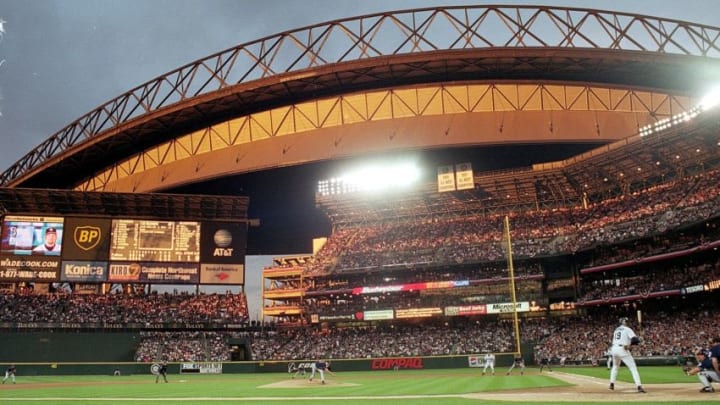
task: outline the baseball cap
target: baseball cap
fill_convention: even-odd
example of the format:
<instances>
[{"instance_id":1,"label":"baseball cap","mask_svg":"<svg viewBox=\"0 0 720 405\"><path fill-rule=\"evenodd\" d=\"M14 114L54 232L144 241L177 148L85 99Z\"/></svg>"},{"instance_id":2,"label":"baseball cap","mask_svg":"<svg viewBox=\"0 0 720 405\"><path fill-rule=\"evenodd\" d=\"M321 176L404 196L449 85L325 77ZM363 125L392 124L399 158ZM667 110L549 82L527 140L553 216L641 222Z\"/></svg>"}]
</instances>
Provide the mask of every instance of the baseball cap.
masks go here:
<instances>
[{"instance_id":1,"label":"baseball cap","mask_svg":"<svg viewBox=\"0 0 720 405\"><path fill-rule=\"evenodd\" d=\"M696 352L696 355L706 355L705 351L701 350L700 350Z\"/></svg>"},{"instance_id":2,"label":"baseball cap","mask_svg":"<svg viewBox=\"0 0 720 405\"><path fill-rule=\"evenodd\" d=\"M46 234L51 233L55 233L56 235L57 231L56 228L52 227L48 227L50 228L47 228L45 232Z\"/></svg>"}]
</instances>

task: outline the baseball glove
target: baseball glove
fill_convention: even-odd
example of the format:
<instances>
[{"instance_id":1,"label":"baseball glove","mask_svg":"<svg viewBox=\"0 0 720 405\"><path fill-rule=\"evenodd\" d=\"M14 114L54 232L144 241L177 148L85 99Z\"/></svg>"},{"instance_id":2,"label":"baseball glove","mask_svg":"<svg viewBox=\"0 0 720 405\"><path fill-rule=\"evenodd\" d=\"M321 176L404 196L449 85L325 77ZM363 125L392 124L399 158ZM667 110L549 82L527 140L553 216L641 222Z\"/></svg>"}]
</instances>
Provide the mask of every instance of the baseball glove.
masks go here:
<instances>
[{"instance_id":1,"label":"baseball glove","mask_svg":"<svg viewBox=\"0 0 720 405\"><path fill-rule=\"evenodd\" d=\"M632 346L637 345L639 345L640 341L640 338L636 336L633 336L631 339L631 343L630 343Z\"/></svg>"},{"instance_id":2,"label":"baseball glove","mask_svg":"<svg viewBox=\"0 0 720 405\"><path fill-rule=\"evenodd\" d=\"M691 369L692 368L688 366L684 366L683 369L684 374L686 375L690 375L689 373Z\"/></svg>"}]
</instances>

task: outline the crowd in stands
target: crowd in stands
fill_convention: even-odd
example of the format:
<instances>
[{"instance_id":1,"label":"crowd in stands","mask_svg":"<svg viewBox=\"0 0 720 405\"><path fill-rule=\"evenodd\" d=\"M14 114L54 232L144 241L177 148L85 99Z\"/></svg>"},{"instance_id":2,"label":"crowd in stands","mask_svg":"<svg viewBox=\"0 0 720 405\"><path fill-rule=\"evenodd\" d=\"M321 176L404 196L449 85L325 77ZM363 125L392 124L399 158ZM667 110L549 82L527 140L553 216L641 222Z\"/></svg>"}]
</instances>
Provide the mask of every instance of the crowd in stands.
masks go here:
<instances>
[{"instance_id":1,"label":"crowd in stands","mask_svg":"<svg viewBox=\"0 0 720 405\"><path fill-rule=\"evenodd\" d=\"M351 313L374 309L428 307L509 301L501 216L487 215L368 223L336 230L307 268L312 280L303 306L307 314ZM714 172L592 204L587 208L573 207L511 215L514 256L519 259L515 271L518 300L547 300L543 288L548 270L531 259L547 256L586 253L583 269L693 248L720 239L720 172ZM253 360L335 359L398 356L423 356L512 352L514 348L514 328L509 320L486 317L455 317L416 324L388 323L356 328L318 328L314 325L292 329L269 329L249 335ZM248 322L247 298L242 294L143 294L13 293L0 295L0 322L131 323L238 324ZM720 260L712 254L676 262L668 260L651 268L621 268L603 273L589 273L581 277L578 304L636 294L644 296L657 291L673 290L720 279ZM616 314L607 307L575 317L523 318L519 329L523 340L534 342L541 353L573 363L589 363L603 357L618 319ZM635 354L642 356L685 356L720 334L715 293L697 293L711 298L705 303L698 299L691 307L677 299L670 308L657 309L645 316L638 330L645 340ZM142 332L135 359L139 361L226 361L230 358L227 340L233 333L190 330L175 332ZM352 294L352 288L467 279L468 285L461 288L367 294ZM277 289L296 289L306 287L295 282L275 283ZM704 223L706 227L686 234L681 229L694 223Z\"/></svg>"},{"instance_id":2,"label":"crowd in stands","mask_svg":"<svg viewBox=\"0 0 720 405\"><path fill-rule=\"evenodd\" d=\"M510 218L513 254L517 258L567 254L633 239L648 237L715 216L720 212L720 171L713 171L618 197L608 199L592 204L588 208L572 207L512 214ZM366 223L360 226L337 229L308 266L309 274L340 274L344 272L401 266L422 268L429 265L471 263L502 260L508 255L504 252L502 215L485 215L413 220L393 220Z\"/></svg>"},{"instance_id":3,"label":"crowd in stands","mask_svg":"<svg viewBox=\"0 0 720 405\"><path fill-rule=\"evenodd\" d=\"M509 272L505 262L470 266L457 266L450 268L431 268L410 272L402 270L343 274L329 277L315 277L307 291L303 306L306 312L327 315L345 314L368 310L431 307L442 307L450 305L464 305L476 303L496 303L510 301ZM514 269L518 300L537 301L543 299L542 282L544 278L543 270L538 263L520 262ZM378 292L359 292L362 288L371 289L378 287ZM449 289L445 283L455 283L461 284ZM401 286L403 291L398 292L393 290Z\"/></svg>"},{"instance_id":4,"label":"crowd in stands","mask_svg":"<svg viewBox=\"0 0 720 405\"><path fill-rule=\"evenodd\" d=\"M172 362L205 362L230 361L230 354L225 335L214 331L175 331L171 332L143 331L140 334L140 343L135 355L135 360L139 362L167 361Z\"/></svg>"},{"instance_id":5,"label":"crowd in stands","mask_svg":"<svg viewBox=\"0 0 720 405\"><path fill-rule=\"evenodd\" d=\"M687 233L679 232L654 236L649 238L639 239L635 239L628 243L597 246L592 252L592 259L582 267L592 267L632 260L647 257L655 256L673 251L679 251L703 244L707 240L720 240L720 229L718 226L719 219L715 219L707 224L702 231Z\"/></svg>"},{"instance_id":6,"label":"crowd in stands","mask_svg":"<svg viewBox=\"0 0 720 405\"><path fill-rule=\"evenodd\" d=\"M512 351L511 327L507 324L477 325L472 322L453 326L409 325L378 328L359 328L333 329L322 331L301 329L282 332L254 341L252 347L253 354L256 360L272 360L330 358L336 359L405 356L422 356L445 355L491 351L505 352Z\"/></svg>"},{"instance_id":7,"label":"crowd in stands","mask_svg":"<svg viewBox=\"0 0 720 405\"><path fill-rule=\"evenodd\" d=\"M305 301L305 311L325 315L345 314L372 309L439 307L472 303L489 303L506 302L510 299L507 287L507 264L502 261L473 266L457 266L451 269L433 269L412 271L376 272L354 273L314 278L314 285ZM654 256L704 243L703 236L708 235L718 239L717 220L681 232L637 240L627 244L606 247L585 257L587 269L599 264L626 262L630 264L613 270L587 274L580 278L578 302L582 303L595 300L609 300L627 296L647 296L651 293L667 291L677 294L682 288L705 283L720 279L720 262L714 254L715 250L702 251L697 247L678 257L662 260L649 260L653 264L639 267L634 265L637 259L650 259ZM541 283L544 278L544 270L538 262L524 261L515 267L517 300L522 301L532 301L542 305L546 300ZM435 291L431 290L353 295L353 287L397 286L417 282L432 282L471 279L468 286ZM566 293L574 294L576 286L573 278L565 278ZM634 254L637 250L645 255ZM324 295L313 293L325 291Z\"/></svg>"},{"instance_id":8,"label":"crowd in stands","mask_svg":"<svg viewBox=\"0 0 720 405\"><path fill-rule=\"evenodd\" d=\"M642 344L632 350L635 356L691 356L697 348L708 348L712 339L720 336L720 326L717 321L717 309L713 302L707 302L697 307L675 312L663 311L649 314L645 313L642 317L642 324L638 324L636 319L631 323L637 334L641 336ZM545 335L538 341L543 350L553 354L554 358L565 358L572 363L591 364L593 359L603 358L611 343L610 337L613 330L617 325L616 318L606 313L589 317L560 318L547 325Z\"/></svg>"},{"instance_id":9,"label":"crowd in stands","mask_svg":"<svg viewBox=\"0 0 720 405\"><path fill-rule=\"evenodd\" d=\"M418 324L387 323L357 328L320 328L310 325L300 328L288 329L272 328L244 335L251 341L251 351L254 360L291 360L327 357L340 359L394 356L419 356L477 354L488 352L502 353L514 351L514 329L511 321L490 316L437 318ZM637 325L636 329L643 338L643 344L634 351L639 356L675 356L691 354L696 347L706 346L712 337L720 336L720 326L717 322L716 293L704 292L690 296L694 301L687 303L683 297L660 303L651 311L644 312L642 325ZM607 307L575 317L520 318L520 332L522 340L534 342L539 350L555 359L565 358L568 364L577 363L589 364L601 359L610 341L610 336L617 323L617 312L632 314L634 309L632 305L616 308ZM227 339L240 332L194 331L162 331L142 332L135 360L140 361L228 361L231 355ZM717 269L717 259L711 263L688 268L700 267ZM26 315L33 310L26 306Z\"/></svg>"},{"instance_id":10,"label":"crowd in stands","mask_svg":"<svg viewBox=\"0 0 720 405\"><path fill-rule=\"evenodd\" d=\"M596 278L587 277L583 282L582 294L578 301L582 302L600 299L607 300L613 298L634 295L648 296L650 293L674 290L707 283L720 279L720 259L713 255L709 257L703 257L704 260L687 259L684 263L666 266L660 266L642 271L624 271L609 272Z\"/></svg>"},{"instance_id":11,"label":"crowd in stands","mask_svg":"<svg viewBox=\"0 0 720 405\"><path fill-rule=\"evenodd\" d=\"M325 358L350 359L407 356L427 356L493 353L506 353L515 351L514 325L510 319L486 316L473 318L461 317L446 321L411 324L383 323L373 326L349 328L323 328L311 327L278 329L272 328L251 332L143 332L135 361L229 361L230 351L227 339L241 335L251 343L252 360L295 360ZM519 324L521 340L535 344L535 350L558 362L562 359L565 364L600 364L611 342L611 336L620 315L634 314L635 307L621 306L567 317L521 318ZM654 308L643 313L641 325L631 316L631 324L642 339L642 344L633 350L635 356L691 356L698 347L708 347L712 338L720 335L720 325L716 323L717 313L712 296L708 300L698 299L689 307L680 307L685 302L671 301L669 305L662 302Z\"/></svg>"},{"instance_id":12,"label":"crowd in stands","mask_svg":"<svg viewBox=\"0 0 720 405\"><path fill-rule=\"evenodd\" d=\"M553 235L525 229L520 233L531 239L513 242L530 246L539 239L548 244L547 253L576 252L586 249L584 268L647 258L671 252L697 249L720 239L718 216L720 201L717 172L672 187L662 186L625 198L619 198L598 204L587 213L563 212L559 218L574 218L565 225L549 216L530 214L516 223L553 223L547 228ZM384 224L339 230L337 239L330 238L326 251L336 252L332 258L320 255L311 272L316 279L315 291L339 291L359 285L394 285L402 282L471 279L489 262L496 259L497 250L487 249L482 244L464 245L438 241L439 235L452 235L452 230L479 225L466 220L459 225L445 226L458 219L414 224ZM293 330L273 333L253 342L254 359L292 359L326 357L342 358L455 354L474 352L503 352L514 334L506 321L478 320L474 324L374 327L357 329ZM646 296L653 292L679 289L720 279L720 263L714 249L702 256L687 255L677 260L654 261L652 266L624 266L611 271L589 274L582 277L579 303L599 298L605 299L637 294ZM617 315L607 312L610 307L606 306L591 316L557 318L525 319L521 322L521 336L538 344L537 350L550 358L567 363L595 364L605 356L612 331L617 325ZM717 323L716 293L700 293L709 300L688 305L684 300L670 301L672 310L653 312L638 329L645 342L634 352L639 356L691 356L697 347L706 347L712 338L720 335L720 327ZM373 298L363 297L352 300L342 294L310 300L309 311L369 309L378 304L398 307L428 304L427 297L421 304L417 293L402 294L396 293ZM458 252L452 263L464 263L469 256L478 259L478 264L467 269L456 265L452 274L446 274L425 254L435 248L441 257ZM393 279L393 260L405 255L409 258L422 251L416 270ZM476 238L492 238L492 229L475 227ZM499 290L495 284L487 290L473 291L471 295L487 297ZM448 305L455 297L446 291L436 305ZM496 277L502 272L490 265L490 274ZM529 271L525 275L536 273L531 261L527 261ZM362 274L356 275L352 269L360 269ZM393 237L402 241L395 245Z\"/></svg>"},{"instance_id":13,"label":"crowd in stands","mask_svg":"<svg viewBox=\"0 0 720 405\"><path fill-rule=\"evenodd\" d=\"M485 303L502 303L511 301L511 294L506 282L502 285L488 284L461 288L462 291L454 291L445 289L436 291L432 290L414 291L390 292L375 294L344 294L305 299L304 308L308 313L324 315L347 314L372 310L418 308L443 308L447 306L467 305ZM526 281L516 284L516 296L518 301L538 301L543 299L541 281Z\"/></svg>"},{"instance_id":14,"label":"crowd in stands","mask_svg":"<svg viewBox=\"0 0 720 405\"><path fill-rule=\"evenodd\" d=\"M515 350L513 326L508 319L481 319L451 324L415 325L400 325L322 330L310 329L292 329L267 333L256 337L252 344L253 360L288 360L326 358L344 359L353 358L479 354L488 352L507 353ZM612 332L617 325L618 316L604 311L575 317L553 317L520 319L520 335L523 341L536 343L536 350L546 354L557 361L562 358L569 364L592 364L603 358L611 342ZM636 330L642 338L642 344L632 352L637 356L691 356L698 347L708 347L713 337L720 336L720 326L717 322L717 310L711 301L692 309L669 311L655 311L644 314L642 326L633 321Z\"/></svg>"},{"instance_id":15,"label":"crowd in stands","mask_svg":"<svg viewBox=\"0 0 720 405\"><path fill-rule=\"evenodd\" d=\"M509 274L506 262L496 262L470 266L458 266L443 268L428 268L410 272L402 270L390 271L371 271L362 273L340 274L329 277L316 277L311 280L313 284L307 291L339 290L370 286L417 283L439 281L452 281L467 280L479 283L507 281ZM530 276L543 276L543 270L538 263L528 262L519 262L514 266L513 273L516 278L526 278Z\"/></svg>"},{"instance_id":16,"label":"crowd in stands","mask_svg":"<svg viewBox=\"0 0 720 405\"><path fill-rule=\"evenodd\" d=\"M14 293L0 295L0 322L53 322L76 323L220 323L245 323L249 318L245 294L189 294L185 293L175 294L84 294L70 293L33 294Z\"/></svg>"},{"instance_id":17,"label":"crowd in stands","mask_svg":"<svg viewBox=\"0 0 720 405\"><path fill-rule=\"evenodd\" d=\"M577 287L573 278L567 278L563 284L571 295L579 286L579 295L576 300L580 304L601 304L631 296L640 299L653 295L679 295L684 288L720 281L720 261L717 257L715 248L704 251L695 249L693 254L684 255L664 260L652 260L649 265L620 267L610 270L582 275ZM329 287L323 283L320 287L329 288L323 295L310 293L303 303L306 313L325 315L347 314L365 310L441 307L479 303L496 303L507 302L511 299L506 278L498 279L473 280L466 286L433 290L409 291L394 291L380 290L376 293L352 294L352 286L360 286L358 277L340 280L342 287ZM532 266L519 268L521 276L515 282L516 300L534 302L544 307L547 302L547 297L542 285L544 277L532 278L533 273L541 271ZM451 274L431 272L409 272L407 280L398 276L389 280L370 275L361 276L365 286L398 286L415 280L417 275L431 284L437 281L455 280ZM615 261L624 261L623 249L619 249ZM501 272L493 267L482 267L474 274L481 274L488 269ZM474 270L462 271L463 276L472 275Z\"/></svg>"}]
</instances>

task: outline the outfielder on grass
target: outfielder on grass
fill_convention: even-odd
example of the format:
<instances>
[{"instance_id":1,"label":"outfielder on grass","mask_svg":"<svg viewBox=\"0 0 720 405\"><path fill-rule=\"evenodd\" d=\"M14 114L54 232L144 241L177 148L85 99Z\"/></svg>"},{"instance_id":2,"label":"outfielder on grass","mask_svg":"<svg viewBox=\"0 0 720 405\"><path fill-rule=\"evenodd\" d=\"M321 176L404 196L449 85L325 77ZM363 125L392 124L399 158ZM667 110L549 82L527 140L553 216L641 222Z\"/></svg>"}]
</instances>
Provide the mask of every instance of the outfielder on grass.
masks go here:
<instances>
[{"instance_id":1,"label":"outfielder on grass","mask_svg":"<svg viewBox=\"0 0 720 405\"><path fill-rule=\"evenodd\" d=\"M6 372L1 384L5 384L9 377L10 378L11 378L12 383L15 384L16 382L15 378L16 372L16 367L14 364L9 366L6 370Z\"/></svg>"}]
</instances>

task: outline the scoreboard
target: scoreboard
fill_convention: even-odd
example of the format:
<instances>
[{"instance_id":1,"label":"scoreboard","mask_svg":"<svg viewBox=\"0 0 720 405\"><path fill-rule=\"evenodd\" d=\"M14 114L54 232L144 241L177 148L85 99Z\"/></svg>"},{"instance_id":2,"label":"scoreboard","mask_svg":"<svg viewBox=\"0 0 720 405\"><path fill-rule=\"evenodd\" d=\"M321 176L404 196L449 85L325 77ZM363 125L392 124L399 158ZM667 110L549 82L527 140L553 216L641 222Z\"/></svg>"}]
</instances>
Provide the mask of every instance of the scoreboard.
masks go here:
<instances>
[{"instance_id":1,"label":"scoreboard","mask_svg":"<svg viewBox=\"0 0 720 405\"><path fill-rule=\"evenodd\" d=\"M200 224L196 222L162 221L119 219L112 221L112 236L110 248L110 260L129 261L174 262L200 262L200 240L199 236Z\"/></svg>"},{"instance_id":2,"label":"scoreboard","mask_svg":"<svg viewBox=\"0 0 720 405\"><path fill-rule=\"evenodd\" d=\"M235 285L244 284L245 256L248 224L242 222L162 220L97 217L81 217L11 216L2 217L0 241L0 282L32 281L39 282L102 283L108 282L141 283Z\"/></svg>"}]
</instances>

